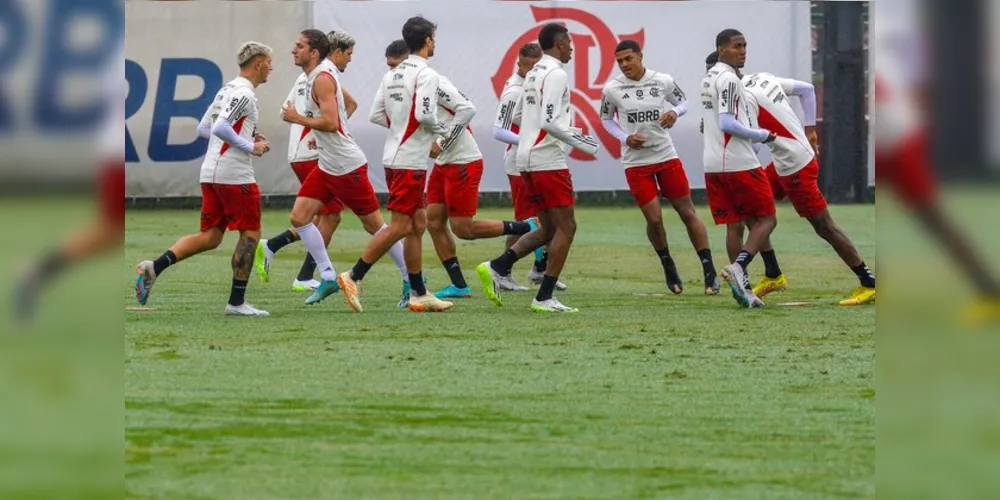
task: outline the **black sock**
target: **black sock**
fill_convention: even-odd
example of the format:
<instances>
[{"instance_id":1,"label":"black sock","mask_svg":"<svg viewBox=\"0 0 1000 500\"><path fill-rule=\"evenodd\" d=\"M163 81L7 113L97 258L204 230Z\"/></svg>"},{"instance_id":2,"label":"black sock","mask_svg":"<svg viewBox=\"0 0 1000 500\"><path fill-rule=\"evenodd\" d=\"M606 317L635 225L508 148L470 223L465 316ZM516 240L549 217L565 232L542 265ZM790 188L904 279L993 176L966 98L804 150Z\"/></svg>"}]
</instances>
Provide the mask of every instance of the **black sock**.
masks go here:
<instances>
[{"instance_id":1,"label":"black sock","mask_svg":"<svg viewBox=\"0 0 1000 500\"><path fill-rule=\"evenodd\" d=\"M158 276L167 268L177 262L177 257L171 250L167 250L167 251L154 261L154 273Z\"/></svg>"},{"instance_id":2,"label":"black sock","mask_svg":"<svg viewBox=\"0 0 1000 500\"><path fill-rule=\"evenodd\" d=\"M279 250L297 240L297 239L290 230L287 230L275 237L268 240L267 247L273 252L278 252Z\"/></svg>"},{"instance_id":3,"label":"black sock","mask_svg":"<svg viewBox=\"0 0 1000 500\"><path fill-rule=\"evenodd\" d=\"M49 254L40 262L37 279L42 283L49 281L61 273L66 267L68 263L65 255L62 251L58 250Z\"/></svg>"},{"instance_id":4,"label":"black sock","mask_svg":"<svg viewBox=\"0 0 1000 500\"><path fill-rule=\"evenodd\" d=\"M353 268L352 267L351 276L354 281L362 281L367 273L371 268L373 264L366 263L363 259L359 259ZM411 284L412 287L412 281Z\"/></svg>"},{"instance_id":5,"label":"black sock","mask_svg":"<svg viewBox=\"0 0 1000 500\"><path fill-rule=\"evenodd\" d=\"M861 286L868 288L875 288L875 277L866 264L863 261L859 266L851 268L852 270L860 280Z\"/></svg>"},{"instance_id":6,"label":"black sock","mask_svg":"<svg viewBox=\"0 0 1000 500\"><path fill-rule=\"evenodd\" d=\"M536 300L540 302L551 299L552 298L554 289L559 278L545 275L539 288L539 290L536 296Z\"/></svg>"},{"instance_id":7,"label":"black sock","mask_svg":"<svg viewBox=\"0 0 1000 500\"><path fill-rule=\"evenodd\" d=\"M506 276L510 275L513 266L518 259L516 253L512 250L507 250L498 258L491 261L491 265L492 269L502 276Z\"/></svg>"},{"instance_id":8,"label":"black sock","mask_svg":"<svg viewBox=\"0 0 1000 500\"><path fill-rule=\"evenodd\" d=\"M743 268L744 272L755 257L745 250L741 250L736 259L735 263L739 264Z\"/></svg>"},{"instance_id":9,"label":"black sock","mask_svg":"<svg viewBox=\"0 0 1000 500\"><path fill-rule=\"evenodd\" d=\"M664 269L666 272L670 268L674 268L674 263L671 256L670 257L669 249L657 250L654 249L659 258Z\"/></svg>"},{"instance_id":10,"label":"black sock","mask_svg":"<svg viewBox=\"0 0 1000 500\"><path fill-rule=\"evenodd\" d=\"M409 273L409 278L412 292L417 296L422 296L428 293L427 292L422 276L422 272L415 273L417 274Z\"/></svg>"},{"instance_id":11,"label":"black sock","mask_svg":"<svg viewBox=\"0 0 1000 500\"><path fill-rule=\"evenodd\" d=\"M715 269L711 251L710 249L697 250L697 254L703 266L703 270L705 275L707 276L711 274L713 277L716 273L716 269Z\"/></svg>"},{"instance_id":12,"label":"black sock","mask_svg":"<svg viewBox=\"0 0 1000 500\"><path fill-rule=\"evenodd\" d=\"M313 279L317 266L311 254L307 254L298 275L297 280L302 281L308 281Z\"/></svg>"},{"instance_id":13,"label":"black sock","mask_svg":"<svg viewBox=\"0 0 1000 500\"><path fill-rule=\"evenodd\" d=\"M765 265L765 277L773 279L778 278L782 273L779 266L776 255L773 249L769 251L761 251L760 253Z\"/></svg>"},{"instance_id":14,"label":"black sock","mask_svg":"<svg viewBox=\"0 0 1000 500\"><path fill-rule=\"evenodd\" d=\"M548 253L546 250L542 255L542 260L536 260L534 264L534 268L537 272L542 273L547 269L547 263Z\"/></svg>"},{"instance_id":15,"label":"black sock","mask_svg":"<svg viewBox=\"0 0 1000 500\"><path fill-rule=\"evenodd\" d=\"M467 288L468 286L465 280L457 257L452 258L444 261L442 263L448 274L454 286L458 288Z\"/></svg>"},{"instance_id":16,"label":"black sock","mask_svg":"<svg viewBox=\"0 0 1000 500\"><path fill-rule=\"evenodd\" d=\"M503 221L503 235L522 235L531 232L531 227L528 222L518 221Z\"/></svg>"},{"instance_id":17,"label":"black sock","mask_svg":"<svg viewBox=\"0 0 1000 500\"><path fill-rule=\"evenodd\" d=\"M248 281L246 280L241 280L233 279L232 284L231 293L228 305L237 306L243 305L245 301L245 297Z\"/></svg>"}]
</instances>

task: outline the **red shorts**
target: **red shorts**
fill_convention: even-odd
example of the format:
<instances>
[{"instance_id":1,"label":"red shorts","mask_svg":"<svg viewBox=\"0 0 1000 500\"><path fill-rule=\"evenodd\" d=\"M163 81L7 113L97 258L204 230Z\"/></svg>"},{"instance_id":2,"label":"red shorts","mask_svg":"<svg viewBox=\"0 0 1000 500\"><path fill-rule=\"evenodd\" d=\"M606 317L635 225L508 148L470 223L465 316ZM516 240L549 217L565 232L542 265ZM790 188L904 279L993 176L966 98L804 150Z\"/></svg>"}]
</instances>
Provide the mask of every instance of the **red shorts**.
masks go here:
<instances>
[{"instance_id":1,"label":"red shorts","mask_svg":"<svg viewBox=\"0 0 1000 500\"><path fill-rule=\"evenodd\" d=\"M236 231L259 231L261 227L261 196L257 184L233 185L202 183L201 187L203 199L201 213L201 231L203 232L215 227Z\"/></svg>"},{"instance_id":2,"label":"red shorts","mask_svg":"<svg viewBox=\"0 0 1000 500\"><path fill-rule=\"evenodd\" d=\"M434 165L429 178L427 188L427 204L446 204L448 217L471 217L475 215L478 208L479 186L483 174L484 164L482 159L466 164Z\"/></svg>"},{"instance_id":3,"label":"red shorts","mask_svg":"<svg viewBox=\"0 0 1000 500\"><path fill-rule=\"evenodd\" d=\"M763 168L757 168L753 170L719 173L706 173L706 186L709 203L716 224L721 225L743 221L750 217L760 217L774 215L776 211L770 185L766 173Z\"/></svg>"},{"instance_id":4,"label":"red shorts","mask_svg":"<svg viewBox=\"0 0 1000 500\"><path fill-rule=\"evenodd\" d=\"M309 160L307 161L291 163L291 168L300 182L300 184L304 184L309 175L315 170L318 170L318 160ZM336 198L326 204L320 212L320 215L325 215L343 212L344 208L343 204Z\"/></svg>"},{"instance_id":5,"label":"red shorts","mask_svg":"<svg viewBox=\"0 0 1000 500\"><path fill-rule=\"evenodd\" d=\"M522 177L518 175L508 175L514 208L514 216L516 220L523 221L536 216L537 214L535 209L530 202Z\"/></svg>"},{"instance_id":6,"label":"red shorts","mask_svg":"<svg viewBox=\"0 0 1000 500\"><path fill-rule=\"evenodd\" d=\"M820 190L818 184L819 165L817 160L813 159L807 166L792 175L786 176L779 176L773 163L769 164L765 169L770 183L774 199L779 202L787 197L800 217L809 218L818 215L827 209L827 203Z\"/></svg>"},{"instance_id":7,"label":"red shorts","mask_svg":"<svg viewBox=\"0 0 1000 500\"><path fill-rule=\"evenodd\" d=\"M527 197L532 208L537 212L558 208L574 206L575 202L575 193L573 188L571 174L568 169L528 172L523 172L522 177Z\"/></svg>"},{"instance_id":8,"label":"red shorts","mask_svg":"<svg viewBox=\"0 0 1000 500\"><path fill-rule=\"evenodd\" d=\"M99 179L100 198L100 206L102 214L105 220L114 224L124 226L125 222L125 191L126 176L124 159L108 161L102 166Z\"/></svg>"},{"instance_id":9,"label":"red shorts","mask_svg":"<svg viewBox=\"0 0 1000 500\"><path fill-rule=\"evenodd\" d=\"M330 202L339 200L345 206L351 209L356 215L363 216L379 210L379 202L367 174L367 163L351 172L344 175L332 175L319 168L314 169L302 185L298 193L299 197L314 199L323 202L328 207Z\"/></svg>"},{"instance_id":10,"label":"red shorts","mask_svg":"<svg viewBox=\"0 0 1000 500\"><path fill-rule=\"evenodd\" d=\"M626 180L637 206L641 207L661 197L671 200L676 200L690 195L690 186L681 160L673 159L666 162L650 165L631 167L625 169Z\"/></svg>"},{"instance_id":11,"label":"red shorts","mask_svg":"<svg viewBox=\"0 0 1000 500\"><path fill-rule=\"evenodd\" d=\"M903 202L911 208L919 208L933 203L937 196L936 182L929 164L929 155L927 139L923 134L915 134L898 146L887 151L876 148L875 168L876 176L889 184Z\"/></svg>"},{"instance_id":12,"label":"red shorts","mask_svg":"<svg viewBox=\"0 0 1000 500\"><path fill-rule=\"evenodd\" d=\"M389 211L400 213L413 217L417 210L426 208L425 185L427 176L425 170L396 169L385 168L385 174L389 192L387 207Z\"/></svg>"}]
</instances>

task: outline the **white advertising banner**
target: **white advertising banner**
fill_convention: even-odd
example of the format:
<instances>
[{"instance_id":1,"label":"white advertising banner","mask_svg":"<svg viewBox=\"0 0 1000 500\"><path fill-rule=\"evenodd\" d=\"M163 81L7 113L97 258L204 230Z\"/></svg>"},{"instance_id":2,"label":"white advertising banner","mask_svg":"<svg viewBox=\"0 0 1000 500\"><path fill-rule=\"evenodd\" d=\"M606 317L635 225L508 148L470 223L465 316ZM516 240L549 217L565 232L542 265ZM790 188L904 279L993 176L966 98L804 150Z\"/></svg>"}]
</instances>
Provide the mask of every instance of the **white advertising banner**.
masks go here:
<instances>
[{"instance_id":1,"label":"white advertising banner","mask_svg":"<svg viewBox=\"0 0 1000 500\"><path fill-rule=\"evenodd\" d=\"M811 79L810 7L808 2L507 2L472 0L457 2L353 2L318 0L314 2L126 2L127 76L130 88L126 114L129 133L127 196L159 197L200 195L196 177L206 144L196 136L197 121L220 85L236 75L235 52L241 41L256 40L275 47L274 74L257 92L261 114L260 131L272 140L272 152L254 164L263 194L295 194L299 185L286 163L288 127L278 118L278 110L298 74L289 52L299 31L309 27L346 30L357 39L354 56L341 81L360 103L348 126L369 160L371 178L378 192L386 192L381 160L386 130L367 121L375 91L386 69L384 51L388 44L401 36L400 29L407 18L420 14L438 24L436 52L430 65L453 81L478 108L472 127L485 158L486 170L480 190L486 192L509 191L502 160L504 146L493 139L492 125L503 83L513 73L518 47L536 39L537 30L548 22L566 23L574 39L574 58L568 66L576 125L599 137L601 150L595 159L573 156L570 167L579 191L627 190L620 160L620 145L603 130L597 117L602 85L618 74L613 51L619 40L636 39L644 47L646 67L671 74L691 100L698 101L705 57L714 49L714 36L724 28L740 28L750 41L747 71L766 71L807 81ZM703 187L700 107L696 105L671 131L693 187Z\"/></svg>"},{"instance_id":2,"label":"white advertising banner","mask_svg":"<svg viewBox=\"0 0 1000 500\"><path fill-rule=\"evenodd\" d=\"M296 193L299 184L287 165L288 128L279 117L280 108L300 70L294 65L290 54L298 32L310 26L311 4L306 2L183 2L138 1L126 3L126 77L129 89L126 101L126 155L127 163L126 196L150 197L200 196L199 170L208 142L197 137L198 122L222 85L239 75L236 54L241 44L250 40L265 43L274 49L273 71L268 82L256 89L260 114L259 130L272 142L272 150L267 156L255 162L255 173L262 192L268 194Z\"/></svg>"},{"instance_id":3,"label":"white advertising banner","mask_svg":"<svg viewBox=\"0 0 1000 500\"><path fill-rule=\"evenodd\" d=\"M358 39L352 62L341 79L360 104L350 126L368 156L373 179L384 189L380 162L385 130L365 121L377 86L386 69L383 52L389 43L401 37L400 27L410 16L421 15L438 24L435 54L429 64L456 84L478 108L472 127L485 158L486 168L481 191L505 191L509 189L502 162L504 146L493 139L492 127L503 83L513 73L518 49L525 43L536 40L539 28L549 22L565 23L571 32L575 50L568 69L576 124L600 138L601 150L595 159L574 154L570 167L578 191L627 190L620 158L620 144L601 127L598 110L603 83L619 74L613 52L619 41L634 38L643 46L646 67L671 74L691 100L698 101L705 57L714 49L715 35L730 26L743 31L749 40L748 71L763 70L803 80L811 81L811 42L810 7L808 2L501 2L351 2L316 0L313 23L321 30L345 29ZM693 187L703 187L702 162L702 138L699 130L700 108L697 104L671 131Z\"/></svg>"}]
</instances>

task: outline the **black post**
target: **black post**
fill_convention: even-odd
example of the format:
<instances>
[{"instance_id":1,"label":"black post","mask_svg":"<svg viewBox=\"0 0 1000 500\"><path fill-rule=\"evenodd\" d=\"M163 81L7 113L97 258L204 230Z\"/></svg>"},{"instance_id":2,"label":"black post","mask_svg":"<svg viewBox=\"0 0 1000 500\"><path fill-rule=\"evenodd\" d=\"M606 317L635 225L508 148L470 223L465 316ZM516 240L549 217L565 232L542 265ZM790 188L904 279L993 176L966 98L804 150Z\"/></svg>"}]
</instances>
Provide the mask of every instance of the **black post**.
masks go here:
<instances>
[{"instance_id":1,"label":"black post","mask_svg":"<svg viewBox=\"0 0 1000 500\"><path fill-rule=\"evenodd\" d=\"M959 180L974 180L986 177L991 173L987 167L986 119L987 101L985 86L987 81L985 61L988 35L984 28L984 2L977 0L954 1L938 0L929 4L926 18L930 21L932 54L928 54L928 77L931 82L931 127L934 165L942 166L937 173L942 179Z\"/></svg>"},{"instance_id":2,"label":"black post","mask_svg":"<svg viewBox=\"0 0 1000 500\"><path fill-rule=\"evenodd\" d=\"M865 70L866 63L863 43L865 2L829 2L822 2L823 18L823 36L822 40L824 81L823 118L821 149L820 187L828 199L835 203L868 201L868 124L865 117L867 78Z\"/></svg>"}]
</instances>

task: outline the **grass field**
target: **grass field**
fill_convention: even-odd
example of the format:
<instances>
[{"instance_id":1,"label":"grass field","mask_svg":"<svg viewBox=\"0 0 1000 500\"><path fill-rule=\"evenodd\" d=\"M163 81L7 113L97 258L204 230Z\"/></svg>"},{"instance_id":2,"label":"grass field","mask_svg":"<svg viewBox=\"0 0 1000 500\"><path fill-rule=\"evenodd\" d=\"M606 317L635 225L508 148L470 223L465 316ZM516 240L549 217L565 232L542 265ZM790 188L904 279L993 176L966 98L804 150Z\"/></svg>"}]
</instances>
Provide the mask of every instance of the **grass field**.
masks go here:
<instances>
[{"instance_id":1,"label":"grass field","mask_svg":"<svg viewBox=\"0 0 1000 500\"><path fill-rule=\"evenodd\" d=\"M671 248L690 290L683 296L666 296L661 269L645 239L642 218L635 209L580 209L578 235L563 279L571 286L559 298L583 311L578 315L546 316L529 313L530 294L506 294L504 309L488 304L478 289L448 314L422 315L397 310L399 276L389 261L378 264L366 280L365 314L352 314L339 295L311 309L289 289L305 251L299 243L287 248L276 259L269 285L252 280L247 300L273 313L266 319L226 318L221 314L228 296L232 234L219 250L182 263L162 274L149 304L157 311L125 313L125 489L127 498L832 498L875 496L875 307L843 308L832 305L856 285L856 278L789 208L781 207L774 243L793 288L770 299L765 310L741 311L729 296L700 296L700 266L676 216L666 213ZM133 281L135 262L157 256L179 236L198 228L197 212L129 212L123 281ZM875 207L838 206L832 212L875 269ZM356 260L368 238L356 220L347 217L330 248L335 266L344 270ZM459 244L459 254L470 281L474 265L501 251L501 240ZM445 284L446 275L428 247L424 270L432 289ZM276 234L286 225L286 212L266 212L265 234ZM710 229L718 266L725 260L722 229ZM519 280L528 272L526 261L514 268ZM135 305L130 289L123 289L125 306ZM780 302L812 302L806 307L782 307ZM488 210L483 217L506 217L507 211Z\"/></svg>"}]
</instances>

